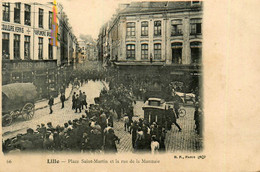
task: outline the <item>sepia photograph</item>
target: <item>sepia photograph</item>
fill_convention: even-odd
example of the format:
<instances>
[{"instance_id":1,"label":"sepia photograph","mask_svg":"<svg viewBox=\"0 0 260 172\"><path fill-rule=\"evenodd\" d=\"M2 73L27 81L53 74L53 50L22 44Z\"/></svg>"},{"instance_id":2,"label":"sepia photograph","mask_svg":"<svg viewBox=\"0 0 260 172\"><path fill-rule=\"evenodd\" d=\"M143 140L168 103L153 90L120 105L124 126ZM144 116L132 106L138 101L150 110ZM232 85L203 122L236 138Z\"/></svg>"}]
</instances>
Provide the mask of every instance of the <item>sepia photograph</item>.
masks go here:
<instances>
[{"instance_id":1,"label":"sepia photograph","mask_svg":"<svg viewBox=\"0 0 260 172\"><path fill-rule=\"evenodd\" d=\"M5 1L1 3L2 19L1 27L2 49L2 150L4 154L31 152L45 152L54 153L65 152L99 154L128 152L158 154L168 152L201 152L203 148L203 70L202 65L203 1L134 1L127 3L116 2L111 9L105 13L101 7L95 9L95 12L82 8L70 8L73 2L69 0L65 1L55 0L51 2L9 2ZM89 15L104 15L102 21L88 20Z\"/></svg>"}]
</instances>

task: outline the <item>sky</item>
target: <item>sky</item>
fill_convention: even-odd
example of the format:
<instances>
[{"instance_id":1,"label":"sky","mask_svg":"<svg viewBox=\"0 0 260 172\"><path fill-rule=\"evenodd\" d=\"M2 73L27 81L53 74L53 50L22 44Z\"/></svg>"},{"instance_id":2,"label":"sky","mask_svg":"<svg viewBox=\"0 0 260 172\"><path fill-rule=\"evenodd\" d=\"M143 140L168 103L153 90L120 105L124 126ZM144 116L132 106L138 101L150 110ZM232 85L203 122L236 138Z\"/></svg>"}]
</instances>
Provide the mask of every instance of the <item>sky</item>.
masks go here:
<instances>
[{"instance_id":1,"label":"sky","mask_svg":"<svg viewBox=\"0 0 260 172\"><path fill-rule=\"evenodd\" d=\"M131 1L107 0L57 0L57 3L62 3L64 8L64 10L68 17L73 30L73 34L74 33L78 39L80 34L85 34L90 35L95 39L97 39L99 31L103 24L111 19L112 15L115 14L117 8L120 3L125 3Z\"/></svg>"}]
</instances>

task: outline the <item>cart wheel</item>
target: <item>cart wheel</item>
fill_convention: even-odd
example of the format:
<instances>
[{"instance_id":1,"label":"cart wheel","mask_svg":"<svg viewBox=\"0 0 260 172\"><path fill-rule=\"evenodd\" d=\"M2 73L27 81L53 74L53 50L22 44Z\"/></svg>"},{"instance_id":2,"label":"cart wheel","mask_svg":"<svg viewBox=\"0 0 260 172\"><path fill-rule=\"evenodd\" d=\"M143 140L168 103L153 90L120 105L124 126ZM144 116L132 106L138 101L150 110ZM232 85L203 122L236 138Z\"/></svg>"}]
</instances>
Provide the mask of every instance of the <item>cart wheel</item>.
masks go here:
<instances>
[{"instance_id":1,"label":"cart wheel","mask_svg":"<svg viewBox=\"0 0 260 172\"><path fill-rule=\"evenodd\" d=\"M179 109L179 115L180 117L184 117L186 114L186 110L184 109Z\"/></svg>"},{"instance_id":2,"label":"cart wheel","mask_svg":"<svg viewBox=\"0 0 260 172\"><path fill-rule=\"evenodd\" d=\"M2 126L7 126L11 125L12 121L13 121L13 117L12 116L14 112L12 111L11 110L10 114L6 114L6 115L2 117Z\"/></svg>"},{"instance_id":3,"label":"cart wheel","mask_svg":"<svg viewBox=\"0 0 260 172\"><path fill-rule=\"evenodd\" d=\"M21 112L22 116L25 120L29 120L33 118L35 109L34 110L34 105L31 103L27 103L23 108Z\"/></svg>"}]
</instances>

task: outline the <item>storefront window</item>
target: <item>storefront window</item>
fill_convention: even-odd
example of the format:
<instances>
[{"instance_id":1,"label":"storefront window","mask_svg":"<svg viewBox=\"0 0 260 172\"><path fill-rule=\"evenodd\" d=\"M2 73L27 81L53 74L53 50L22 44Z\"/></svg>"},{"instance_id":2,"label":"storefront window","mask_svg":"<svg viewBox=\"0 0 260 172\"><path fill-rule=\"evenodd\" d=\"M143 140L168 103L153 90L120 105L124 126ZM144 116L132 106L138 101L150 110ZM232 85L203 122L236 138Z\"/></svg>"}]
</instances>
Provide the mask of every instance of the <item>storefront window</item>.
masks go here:
<instances>
[{"instance_id":1,"label":"storefront window","mask_svg":"<svg viewBox=\"0 0 260 172\"><path fill-rule=\"evenodd\" d=\"M40 37L38 39L38 59L43 59L43 39L44 38Z\"/></svg>"},{"instance_id":2,"label":"storefront window","mask_svg":"<svg viewBox=\"0 0 260 172\"><path fill-rule=\"evenodd\" d=\"M20 35L14 34L14 59L20 59Z\"/></svg>"},{"instance_id":3,"label":"storefront window","mask_svg":"<svg viewBox=\"0 0 260 172\"><path fill-rule=\"evenodd\" d=\"M10 59L9 48L9 33L2 33L2 58L5 59Z\"/></svg>"},{"instance_id":4,"label":"storefront window","mask_svg":"<svg viewBox=\"0 0 260 172\"><path fill-rule=\"evenodd\" d=\"M24 59L29 60L30 58L30 36L24 36Z\"/></svg>"},{"instance_id":5,"label":"storefront window","mask_svg":"<svg viewBox=\"0 0 260 172\"><path fill-rule=\"evenodd\" d=\"M53 47L51 43L51 39L49 39L48 52L48 57L49 59L53 59Z\"/></svg>"}]
</instances>

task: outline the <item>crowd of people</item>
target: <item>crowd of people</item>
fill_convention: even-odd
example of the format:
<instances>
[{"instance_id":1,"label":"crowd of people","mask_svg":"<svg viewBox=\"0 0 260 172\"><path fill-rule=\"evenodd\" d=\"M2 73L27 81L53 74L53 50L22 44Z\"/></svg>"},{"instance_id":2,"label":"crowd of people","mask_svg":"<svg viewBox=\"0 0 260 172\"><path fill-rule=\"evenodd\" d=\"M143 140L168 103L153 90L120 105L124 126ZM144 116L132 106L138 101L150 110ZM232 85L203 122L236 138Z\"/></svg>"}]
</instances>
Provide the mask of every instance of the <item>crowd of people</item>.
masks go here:
<instances>
[{"instance_id":1,"label":"crowd of people","mask_svg":"<svg viewBox=\"0 0 260 172\"><path fill-rule=\"evenodd\" d=\"M158 124L159 123L154 122L151 124L142 118L138 118L140 119L137 121L136 120L132 122L129 120L131 124L128 131L132 136L132 147L136 153L151 152L152 154L160 152L165 152L165 142L166 132L165 128Z\"/></svg>"},{"instance_id":2,"label":"crowd of people","mask_svg":"<svg viewBox=\"0 0 260 172\"><path fill-rule=\"evenodd\" d=\"M4 153L18 152L25 151L49 151L53 152L60 151L90 152L99 152L103 151L106 153L113 153L117 152L116 143L121 140L115 135L113 127L113 118L111 114L102 110L94 105L91 106L82 117L74 119L75 120L70 120L62 126L58 125L55 128L50 121L45 127L45 124L38 125L36 131L29 127L26 134L20 134L13 138L5 140L2 145Z\"/></svg>"},{"instance_id":3,"label":"crowd of people","mask_svg":"<svg viewBox=\"0 0 260 172\"><path fill-rule=\"evenodd\" d=\"M149 77L146 81L138 83L137 79L132 80L134 84L124 84L115 81L115 78L110 78L109 83L109 89L103 89L101 92L99 97L95 100L96 104L90 104L88 109L87 97L86 93L79 90L79 93L74 92L72 96L72 110L76 113L80 113L84 110L85 114L80 118L69 121L62 126L58 125L54 128L51 122L47 123L47 127L45 124L38 125L36 130L28 129L26 134L20 134L13 138L5 140L2 145L5 153L11 152L30 151L65 151L88 152L98 152L113 153L117 152L117 148L116 143L120 143L120 138L116 137L113 127L114 127L113 112L117 115L117 120L124 119L124 129L132 135L132 147L135 152L147 152L151 151L153 153L165 151L165 144L166 130L170 130L173 123L177 126L180 132L182 130L176 120L178 117L178 108L172 109L166 115L168 122L166 127L156 122L151 123L141 118L137 121L133 120L133 107L136 99L146 99L146 93L149 88ZM76 75L81 77L76 79L72 74L71 80L75 86L79 88L90 79L94 80L99 80L106 76L103 72L97 73L89 71L87 73L83 71L79 71ZM194 115L196 133L201 135L202 131L202 110L201 105L197 102ZM65 97L62 93L60 98L62 103L61 108L64 108ZM49 102L50 108L50 113L54 113L51 107L53 104L53 100L52 96ZM170 91L170 85L167 85L168 91Z\"/></svg>"}]
</instances>

